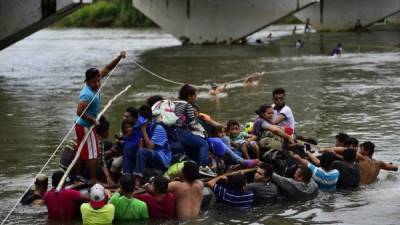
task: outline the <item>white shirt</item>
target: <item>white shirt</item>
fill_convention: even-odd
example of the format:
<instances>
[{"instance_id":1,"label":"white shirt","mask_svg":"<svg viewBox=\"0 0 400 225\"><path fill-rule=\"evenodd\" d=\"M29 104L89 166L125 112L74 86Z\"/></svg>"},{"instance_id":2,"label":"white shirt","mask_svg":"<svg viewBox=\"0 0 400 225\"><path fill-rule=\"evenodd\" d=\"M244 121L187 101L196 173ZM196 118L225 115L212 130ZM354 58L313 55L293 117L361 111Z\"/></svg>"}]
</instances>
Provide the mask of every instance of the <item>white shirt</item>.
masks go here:
<instances>
[{"instance_id":1,"label":"white shirt","mask_svg":"<svg viewBox=\"0 0 400 225\"><path fill-rule=\"evenodd\" d=\"M282 127L287 125L288 126L294 130L295 130L295 122L294 117L292 111L289 106L286 105L281 109L279 111L275 109L275 105L273 104L272 106L274 110L273 120L275 121L277 117L281 114L282 114L286 117L285 118L281 123L277 124L278 126Z\"/></svg>"}]
</instances>

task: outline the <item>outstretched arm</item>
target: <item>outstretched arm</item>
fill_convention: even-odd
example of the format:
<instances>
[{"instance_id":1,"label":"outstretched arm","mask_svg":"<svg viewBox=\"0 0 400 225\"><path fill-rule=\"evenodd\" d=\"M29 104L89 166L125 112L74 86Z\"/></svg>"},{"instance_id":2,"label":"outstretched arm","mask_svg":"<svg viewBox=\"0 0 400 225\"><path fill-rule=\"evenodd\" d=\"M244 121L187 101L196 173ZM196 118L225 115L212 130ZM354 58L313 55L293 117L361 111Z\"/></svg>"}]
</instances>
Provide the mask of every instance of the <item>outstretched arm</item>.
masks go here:
<instances>
[{"instance_id":1,"label":"outstretched arm","mask_svg":"<svg viewBox=\"0 0 400 225\"><path fill-rule=\"evenodd\" d=\"M300 165L305 166L307 167L310 162L307 160L300 157L300 156L296 154L294 155L293 156L293 157Z\"/></svg>"},{"instance_id":2,"label":"outstretched arm","mask_svg":"<svg viewBox=\"0 0 400 225\"><path fill-rule=\"evenodd\" d=\"M281 129L278 126L274 125L266 124L268 125L262 125L262 128L270 130L270 131L276 135L277 135L287 140L290 144L294 144L295 142L292 136L291 136L287 134Z\"/></svg>"},{"instance_id":3,"label":"outstretched arm","mask_svg":"<svg viewBox=\"0 0 400 225\"><path fill-rule=\"evenodd\" d=\"M125 51L121 51L119 55L111 62L106 66L100 70L100 74L101 78L102 78L106 77L109 73L110 71L114 69L121 59L126 58L126 53Z\"/></svg>"},{"instance_id":4,"label":"outstretched arm","mask_svg":"<svg viewBox=\"0 0 400 225\"><path fill-rule=\"evenodd\" d=\"M308 151L306 151L306 154L307 156L311 161L313 163L317 166L321 165L320 164L320 161L315 155Z\"/></svg>"},{"instance_id":5,"label":"outstretched arm","mask_svg":"<svg viewBox=\"0 0 400 225\"><path fill-rule=\"evenodd\" d=\"M379 161L381 169L392 171L396 171L398 170L398 166L392 163L386 163L382 161Z\"/></svg>"},{"instance_id":6,"label":"outstretched arm","mask_svg":"<svg viewBox=\"0 0 400 225\"><path fill-rule=\"evenodd\" d=\"M225 176L220 176L216 177L207 182L207 186L211 188L215 188L214 187L218 181L222 179L226 180L229 179Z\"/></svg>"}]
</instances>

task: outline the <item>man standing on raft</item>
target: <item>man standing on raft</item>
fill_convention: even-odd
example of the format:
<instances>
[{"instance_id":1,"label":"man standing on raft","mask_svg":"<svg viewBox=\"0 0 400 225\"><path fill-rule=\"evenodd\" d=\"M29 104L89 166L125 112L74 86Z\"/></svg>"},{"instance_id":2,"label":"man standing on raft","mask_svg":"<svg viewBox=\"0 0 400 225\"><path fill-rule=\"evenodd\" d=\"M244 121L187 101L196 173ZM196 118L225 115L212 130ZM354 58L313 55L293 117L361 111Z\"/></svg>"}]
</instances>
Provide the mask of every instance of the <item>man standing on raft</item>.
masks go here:
<instances>
[{"instance_id":1,"label":"man standing on raft","mask_svg":"<svg viewBox=\"0 0 400 225\"><path fill-rule=\"evenodd\" d=\"M82 141L92 125L98 126L98 122L96 118L100 110L100 92L97 96L96 94L101 85L101 79L105 77L114 69L121 59L126 57L126 51L121 51L118 57L105 67L100 70L93 68L88 69L85 74L85 84L80 92L79 101L77 108L77 116L75 128L77 139L77 146L80 146ZM77 175L81 175L85 164L86 164L89 170L90 179L95 182L97 181L96 171L98 162L99 153L98 138L94 128L89 135L86 143L84 143L77 166Z\"/></svg>"}]
</instances>

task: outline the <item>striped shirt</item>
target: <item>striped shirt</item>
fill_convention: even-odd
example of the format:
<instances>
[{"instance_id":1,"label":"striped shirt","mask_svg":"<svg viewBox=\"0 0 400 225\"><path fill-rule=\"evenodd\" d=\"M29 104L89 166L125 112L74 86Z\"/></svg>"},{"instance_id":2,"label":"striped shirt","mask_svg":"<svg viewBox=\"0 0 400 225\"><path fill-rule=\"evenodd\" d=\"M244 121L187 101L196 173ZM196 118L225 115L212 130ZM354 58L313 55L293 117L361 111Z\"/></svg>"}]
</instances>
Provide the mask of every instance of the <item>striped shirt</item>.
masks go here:
<instances>
[{"instance_id":1,"label":"striped shirt","mask_svg":"<svg viewBox=\"0 0 400 225\"><path fill-rule=\"evenodd\" d=\"M228 189L220 185L216 184L213 188L213 192L217 195L218 202L219 201L230 206L232 206L236 208L250 208L254 200L254 193L252 192L239 192L231 190Z\"/></svg>"},{"instance_id":2,"label":"striped shirt","mask_svg":"<svg viewBox=\"0 0 400 225\"><path fill-rule=\"evenodd\" d=\"M196 116L195 115L193 106L189 103L185 101L174 101L175 105L175 113L176 115L179 119L178 126L187 127L194 134L200 136L204 138L206 133L204 128L198 121Z\"/></svg>"},{"instance_id":3,"label":"striped shirt","mask_svg":"<svg viewBox=\"0 0 400 225\"><path fill-rule=\"evenodd\" d=\"M163 126L158 124L156 124L154 130L154 131L151 137L151 141L154 143L155 147L154 149L156 154L157 154L165 167L168 168L170 165L172 157L170 146L169 146L167 133Z\"/></svg>"},{"instance_id":4,"label":"striped shirt","mask_svg":"<svg viewBox=\"0 0 400 225\"><path fill-rule=\"evenodd\" d=\"M319 189L322 191L334 191L336 188L336 184L338 180L340 174L338 170L334 169L328 172L323 169L319 167L317 167L311 163L310 164L309 162L308 167L312 173L312 177L314 181L318 184Z\"/></svg>"}]
</instances>

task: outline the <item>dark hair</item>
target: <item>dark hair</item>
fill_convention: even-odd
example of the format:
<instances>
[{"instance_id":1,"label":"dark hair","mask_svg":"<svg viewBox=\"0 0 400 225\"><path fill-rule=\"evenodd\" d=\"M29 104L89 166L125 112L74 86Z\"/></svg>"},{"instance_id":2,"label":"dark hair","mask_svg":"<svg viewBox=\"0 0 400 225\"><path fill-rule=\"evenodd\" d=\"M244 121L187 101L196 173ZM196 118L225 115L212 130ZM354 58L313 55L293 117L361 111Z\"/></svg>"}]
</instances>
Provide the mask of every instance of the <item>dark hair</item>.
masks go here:
<instances>
[{"instance_id":1,"label":"dark hair","mask_svg":"<svg viewBox=\"0 0 400 225\"><path fill-rule=\"evenodd\" d=\"M100 73L98 69L96 68L92 68L88 69L85 73L85 82L86 82L92 79L96 78L100 76Z\"/></svg>"},{"instance_id":2,"label":"dark hair","mask_svg":"<svg viewBox=\"0 0 400 225\"><path fill-rule=\"evenodd\" d=\"M60 170L55 171L52 175L52 185L53 187L57 187L61 180L64 175L64 172Z\"/></svg>"},{"instance_id":3,"label":"dark hair","mask_svg":"<svg viewBox=\"0 0 400 225\"><path fill-rule=\"evenodd\" d=\"M303 166L299 167L299 168L301 172L305 183L309 183L312 177L312 173L306 166Z\"/></svg>"},{"instance_id":4,"label":"dark hair","mask_svg":"<svg viewBox=\"0 0 400 225\"><path fill-rule=\"evenodd\" d=\"M194 110L198 112L199 113L200 113L200 109L198 105L196 104L191 104Z\"/></svg>"},{"instance_id":5,"label":"dark hair","mask_svg":"<svg viewBox=\"0 0 400 225\"><path fill-rule=\"evenodd\" d=\"M320 160L320 165L325 171L326 169L326 171L331 169L333 162L334 164L335 159L335 155L331 152L325 152L321 155Z\"/></svg>"},{"instance_id":6,"label":"dark hair","mask_svg":"<svg viewBox=\"0 0 400 225\"><path fill-rule=\"evenodd\" d=\"M349 139L349 135L348 135L344 133L339 133L339 134L335 136L338 141L343 143L347 143L345 142Z\"/></svg>"},{"instance_id":7,"label":"dark hair","mask_svg":"<svg viewBox=\"0 0 400 225\"><path fill-rule=\"evenodd\" d=\"M36 177L34 184L37 186L43 186L47 188L48 184L48 177L44 175L40 175Z\"/></svg>"},{"instance_id":8,"label":"dark hair","mask_svg":"<svg viewBox=\"0 0 400 225\"><path fill-rule=\"evenodd\" d=\"M133 176L129 175L122 175L120 178L120 182L119 180L121 190L126 193L130 193L134 192L135 185L135 181Z\"/></svg>"},{"instance_id":9,"label":"dark hair","mask_svg":"<svg viewBox=\"0 0 400 225\"><path fill-rule=\"evenodd\" d=\"M246 185L246 177L245 175L241 173L238 173L233 175L228 178L228 184L231 189L235 191L242 191L244 186Z\"/></svg>"},{"instance_id":10,"label":"dark hair","mask_svg":"<svg viewBox=\"0 0 400 225\"><path fill-rule=\"evenodd\" d=\"M141 106L138 110L138 114L141 116L145 117L146 119L151 120L152 118L152 111L150 107L146 105Z\"/></svg>"},{"instance_id":11,"label":"dark hair","mask_svg":"<svg viewBox=\"0 0 400 225\"><path fill-rule=\"evenodd\" d=\"M259 106L259 107L255 112L257 115L261 117L263 113L264 114L267 110L268 109L273 107L270 105L265 105L267 104L263 105Z\"/></svg>"},{"instance_id":12,"label":"dark hair","mask_svg":"<svg viewBox=\"0 0 400 225\"><path fill-rule=\"evenodd\" d=\"M188 84L184 84L186 85L183 85L179 91L179 95L178 97L179 99L187 101L190 95L192 95L196 94L196 89Z\"/></svg>"},{"instance_id":13,"label":"dark hair","mask_svg":"<svg viewBox=\"0 0 400 225\"><path fill-rule=\"evenodd\" d=\"M227 123L227 130L229 131L232 126L239 126L240 128L240 123L238 121L234 120L229 120Z\"/></svg>"},{"instance_id":14,"label":"dark hair","mask_svg":"<svg viewBox=\"0 0 400 225\"><path fill-rule=\"evenodd\" d=\"M368 151L368 155L371 156L374 154L375 145L372 142L368 141L363 143L359 146L362 147L366 150Z\"/></svg>"},{"instance_id":15,"label":"dark hair","mask_svg":"<svg viewBox=\"0 0 400 225\"><path fill-rule=\"evenodd\" d=\"M349 148L347 149L343 152L343 157L344 161L352 163L355 162L356 158L357 152L355 149Z\"/></svg>"},{"instance_id":16,"label":"dark hair","mask_svg":"<svg viewBox=\"0 0 400 225\"><path fill-rule=\"evenodd\" d=\"M164 98L162 96L158 95L155 95L151 96L147 99L146 104L147 106L151 107L156 103L159 101L164 100Z\"/></svg>"},{"instance_id":17,"label":"dark hair","mask_svg":"<svg viewBox=\"0 0 400 225\"><path fill-rule=\"evenodd\" d=\"M359 142L356 138L352 137L350 137L346 140L345 145L346 146L354 146L358 147L359 143Z\"/></svg>"},{"instance_id":18,"label":"dark hair","mask_svg":"<svg viewBox=\"0 0 400 225\"><path fill-rule=\"evenodd\" d=\"M167 193L168 189L168 185L169 181L168 179L162 176L156 176L155 178L154 176L153 185L155 190L157 194L163 194Z\"/></svg>"},{"instance_id":19,"label":"dark hair","mask_svg":"<svg viewBox=\"0 0 400 225\"><path fill-rule=\"evenodd\" d=\"M272 95L274 96L278 94L285 94L285 90L282 88L277 88L273 90Z\"/></svg>"},{"instance_id":20,"label":"dark hair","mask_svg":"<svg viewBox=\"0 0 400 225\"><path fill-rule=\"evenodd\" d=\"M128 125L131 126L133 126L133 124L132 124L126 120L123 120L121 124L121 130L124 135L125 135L125 130Z\"/></svg>"},{"instance_id":21,"label":"dark hair","mask_svg":"<svg viewBox=\"0 0 400 225\"><path fill-rule=\"evenodd\" d=\"M182 171L184 179L190 183L194 181L198 178L199 174L199 168L197 164L189 161L190 162L185 162Z\"/></svg>"},{"instance_id":22,"label":"dark hair","mask_svg":"<svg viewBox=\"0 0 400 225\"><path fill-rule=\"evenodd\" d=\"M126 113L127 111L131 116L132 118L137 119L138 117L138 109L134 107L129 107L126 109Z\"/></svg>"},{"instance_id":23,"label":"dark hair","mask_svg":"<svg viewBox=\"0 0 400 225\"><path fill-rule=\"evenodd\" d=\"M264 173L264 177L272 177L273 173L273 169L271 165L266 163L261 163L259 166L259 168L265 171Z\"/></svg>"},{"instance_id":24,"label":"dark hair","mask_svg":"<svg viewBox=\"0 0 400 225\"><path fill-rule=\"evenodd\" d=\"M110 124L104 116L101 116L99 120L99 126L96 127L96 132L101 136L103 136L104 132L109 129L110 125Z\"/></svg>"}]
</instances>

